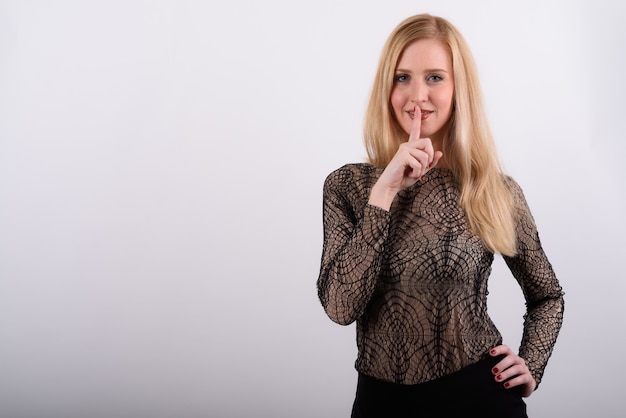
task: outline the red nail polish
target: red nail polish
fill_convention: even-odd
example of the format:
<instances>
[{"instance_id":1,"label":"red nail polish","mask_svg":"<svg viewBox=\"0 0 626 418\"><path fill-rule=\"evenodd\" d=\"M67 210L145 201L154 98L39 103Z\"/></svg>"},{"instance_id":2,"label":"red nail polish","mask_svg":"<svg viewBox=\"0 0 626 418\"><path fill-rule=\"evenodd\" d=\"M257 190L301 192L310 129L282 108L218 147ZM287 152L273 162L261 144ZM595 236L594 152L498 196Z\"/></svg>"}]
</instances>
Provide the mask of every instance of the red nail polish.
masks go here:
<instances>
[{"instance_id":1,"label":"red nail polish","mask_svg":"<svg viewBox=\"0 0 626 418\"><path fill-rule=\"evenodd\" d=\"M504 387L508 388L510 385L509 381L508 383L507 381L504 385Z\"/></svg>"},{"instance_id":2,"label":"red nail polish","mask_svg":"<svg viewBox=\"0 0 626 418\"><path fill-rule=\"evenodd\" d=\"M494 349L493 348L490 352L490 354L495 355L496 354L496 350Z\"/></svg>"},{"instance_id":3,"label":"red nail polish","mask_svg":"<svg viewBox=\"0 0 626 418\"><path fill-rule=\"evenodd\" d=\"M493 368L492 371L494 374L498 373L499 371L499 369L497 368Z\"/></svg>"},{"instance_id":4,"label":"red nail polish","mask_svg":"<svg viewBox=\"0 0 626 418\"><path fill-rule=\"evenodd\" d=\"M496 378L497 380L501 380L502 378L502 376L501 375L497 375Z\"/></svg>"}]
</instances>

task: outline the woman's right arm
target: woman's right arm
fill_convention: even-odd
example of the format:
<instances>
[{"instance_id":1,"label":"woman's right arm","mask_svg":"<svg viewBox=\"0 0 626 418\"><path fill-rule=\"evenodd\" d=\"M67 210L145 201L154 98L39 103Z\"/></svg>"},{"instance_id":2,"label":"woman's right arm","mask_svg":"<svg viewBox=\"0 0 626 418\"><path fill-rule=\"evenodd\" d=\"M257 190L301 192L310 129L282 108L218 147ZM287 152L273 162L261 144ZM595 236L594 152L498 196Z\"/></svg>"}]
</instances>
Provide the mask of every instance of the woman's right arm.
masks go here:
<instances>
[{"instance_id":1,"label":"woman's right arm","mask_svg":"<svg viewBox=\"0 0 626 418\"><path fill-rule=\"evenodd\" d=\"M362 210L349 201L347 192L349 187L354 187L351 176L345 176L345 168L331 173L324 182L323 201L323 218L324 238L320 273L317 284L319 298L327 314L334 322L347 326L362 315L374 292L390 222L390 213L384 209L363 202Z\"/></svg>"},{"instance_id":2,"label":"woman's right arm","mask_svg":"<svg viewBox=\"0 0 626 418\"><path fill-rule=\"evenodd\" d=\"M321 268L317 284L319 297L326 312L333 321L345 325L350 324L362 315L375 289L378 274L391 219L389 210L395 197L399 191L414 184L422 178L426 172L436 165L443 156L442 152L435 149L430 138L421 138L421 115L419 107L415 106L414 110L415 114L408 141L400 144L398 150L370 191L366 199L361 196L356 197L353 175L347 166L328 175L324 185L323 219L324 227L324 241ZM351 193L354 199L347 198Z\"/></svg>"}]
</instances>

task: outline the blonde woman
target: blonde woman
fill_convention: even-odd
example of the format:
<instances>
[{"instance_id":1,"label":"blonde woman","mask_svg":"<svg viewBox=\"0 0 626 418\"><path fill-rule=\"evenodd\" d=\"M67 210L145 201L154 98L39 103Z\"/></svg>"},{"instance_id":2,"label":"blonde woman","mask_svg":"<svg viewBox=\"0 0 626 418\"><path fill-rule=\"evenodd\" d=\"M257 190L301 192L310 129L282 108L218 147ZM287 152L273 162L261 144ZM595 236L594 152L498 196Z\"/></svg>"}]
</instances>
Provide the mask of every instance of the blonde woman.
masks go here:
<instances>
[{"instance_id":1,"label":"blonde woman","mask_svg":"<svg viewBox=\"0 0 626 418\"><path fill-rule=\"evenodd\" d=\"M325 181L323 211L324 233L322 260L317 286L321 304L332 321L345 325L357 321L357 389L351 417L452 417L477 415L483 417L527 417L524 397L530 396L539 385L562 324L564 304L562 289L543 250L531 212L517 183L502 172L485 116L477 74L469 48L458 30L446 19L424 14L407 18L393 30L382 51L367 111L364 132L369 162L347 165L331 173ZM503 343L501 335L487 313L487 283L495 253L501 254L522 289L527 308L521 345L517 353Z\"/></svg>"}]
</instances>

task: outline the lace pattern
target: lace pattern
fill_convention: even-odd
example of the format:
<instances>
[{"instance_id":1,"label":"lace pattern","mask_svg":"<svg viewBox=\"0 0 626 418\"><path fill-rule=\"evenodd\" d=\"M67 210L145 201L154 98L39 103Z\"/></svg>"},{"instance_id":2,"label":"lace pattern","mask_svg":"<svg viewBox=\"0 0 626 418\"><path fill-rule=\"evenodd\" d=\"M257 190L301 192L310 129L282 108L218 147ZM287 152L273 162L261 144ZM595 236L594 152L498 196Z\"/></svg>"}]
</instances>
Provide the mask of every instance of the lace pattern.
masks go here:
<instances>
[{"instance_id":1,"label":"lace pattern","mask_svg":"<svg viewBox=\"0 0 626 418\"><path fill-rule=\"evenodd\" d=\"M381 172L368 164L349 164L331 173L325 181L323 211L324 237L320 273L317 284L319 298L328 316L335 322L345 325L357 321L357 370L367 375L396 383L416 384L447 375L478 361L493 347L501 343L502 337L487 313L487 286L494 255L467 227L464 213L458 202L460 193L449 170L434 168L421 181L399 193L389 212L367 204L369 193ZM539 384L562 323L564 303L562 289L542 248L533 218L519 186L509 178L517 215L518 255L504 258L525 297L527 309L524 321L524 332L519 353L526 361L532 374Z\"/></svg>"}]
</instances>

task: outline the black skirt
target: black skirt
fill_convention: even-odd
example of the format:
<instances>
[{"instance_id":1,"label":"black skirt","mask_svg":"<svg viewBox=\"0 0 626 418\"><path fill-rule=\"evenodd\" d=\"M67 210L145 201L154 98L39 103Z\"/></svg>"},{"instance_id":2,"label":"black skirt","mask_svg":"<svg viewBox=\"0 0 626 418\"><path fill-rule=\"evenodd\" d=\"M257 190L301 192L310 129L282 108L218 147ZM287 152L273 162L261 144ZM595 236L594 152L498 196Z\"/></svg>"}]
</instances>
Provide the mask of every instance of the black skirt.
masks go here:
<instances>
[{"instance_id":1,"label":"black skirt","mask_svg":"<svg viewBox=\"0 0 626 418\"><path fill-rule=\"evenodd\" d=\"M496 382L491 370L503 356L489 357L450 375L424 383L413 385L406 385L388 382L359 374L356 396L352 412L352 418L454 418L469 416L477 416L483 418L527 418L526 405L520 393L520 388L505 389L502 382Z\"/></svg>"}]
</instances>

